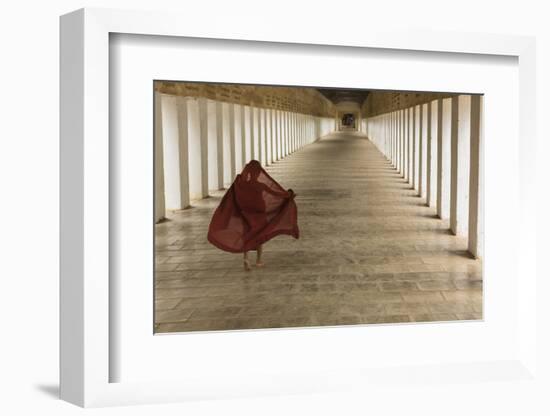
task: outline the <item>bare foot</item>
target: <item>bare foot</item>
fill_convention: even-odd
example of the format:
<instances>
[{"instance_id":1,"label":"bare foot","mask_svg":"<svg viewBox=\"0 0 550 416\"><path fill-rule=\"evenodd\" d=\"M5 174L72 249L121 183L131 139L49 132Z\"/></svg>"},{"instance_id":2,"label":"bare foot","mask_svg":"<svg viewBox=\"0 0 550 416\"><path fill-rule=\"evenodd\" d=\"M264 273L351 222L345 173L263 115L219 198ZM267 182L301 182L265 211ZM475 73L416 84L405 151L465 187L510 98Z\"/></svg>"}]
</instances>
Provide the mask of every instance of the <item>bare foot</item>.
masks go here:
<instances>
[{"instance_id":1,"label":"bare foot","mask_svg":"<svg viewBox=\"0 0 550 416\"><path fill-rule=\"evenodd\" d=\"M262 262L256 262L256 267L263 267L264 265L264 263Z\"/></svg>"},{"instance_id":2,"label":"bare foot","mask_svg":"<svg viewBox=\"0 0 550 416\"><path fill-rule=\"evenodd\" d=\"M250 271L251 269L249 260L243 260L243 263L245 271Z\"/></svg>"}]
</instances>

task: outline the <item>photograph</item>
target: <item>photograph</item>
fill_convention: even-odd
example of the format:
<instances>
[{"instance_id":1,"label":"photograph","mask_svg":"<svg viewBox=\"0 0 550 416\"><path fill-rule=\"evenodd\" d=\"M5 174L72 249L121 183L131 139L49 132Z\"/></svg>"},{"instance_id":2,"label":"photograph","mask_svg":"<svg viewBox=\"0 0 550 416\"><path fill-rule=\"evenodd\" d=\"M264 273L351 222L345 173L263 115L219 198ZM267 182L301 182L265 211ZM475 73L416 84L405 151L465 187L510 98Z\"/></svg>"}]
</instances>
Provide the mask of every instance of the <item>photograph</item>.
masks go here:
<instances>
[{"instance_id":1,"label":"photograph","mask_svg":"<svg viewBox=\"0 0 550 416\"><path fill-rule=\"evenodd\" d=\"M240 330L483 320L483 94L438 92L191 82L156 79L152 84L154 129L154 238L154 334Z\"/></svg>"}]
</instances>

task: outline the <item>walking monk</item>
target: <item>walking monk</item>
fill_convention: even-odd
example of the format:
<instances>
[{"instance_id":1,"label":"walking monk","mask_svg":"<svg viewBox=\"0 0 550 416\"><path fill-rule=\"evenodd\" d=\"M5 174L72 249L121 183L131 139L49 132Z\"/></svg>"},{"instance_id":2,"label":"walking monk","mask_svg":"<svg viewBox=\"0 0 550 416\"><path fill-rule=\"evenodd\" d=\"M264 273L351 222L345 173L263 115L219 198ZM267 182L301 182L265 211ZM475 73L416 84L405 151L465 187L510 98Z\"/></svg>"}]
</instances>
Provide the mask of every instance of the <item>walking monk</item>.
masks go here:
<instances>
[{"instance_id":1,"label":"walking monk","mask_svg":"<svg viewBox=\"0 0 550 416\"><path fill-rule=\"evenodd\" d=\"M248 251L257 251L256 267L262 267L263 244L277 235L284 234L299 238L299 231L297 223L297 208L294 200L295 195L291 188L287 191L278 184L261 166L257 160L251 160L236 177L233 183L222 199L211 220L208 233L208 241L222 250L235 253L243 253L244 270L251 271L248 255Z\"/></svg>"}]
</instances>

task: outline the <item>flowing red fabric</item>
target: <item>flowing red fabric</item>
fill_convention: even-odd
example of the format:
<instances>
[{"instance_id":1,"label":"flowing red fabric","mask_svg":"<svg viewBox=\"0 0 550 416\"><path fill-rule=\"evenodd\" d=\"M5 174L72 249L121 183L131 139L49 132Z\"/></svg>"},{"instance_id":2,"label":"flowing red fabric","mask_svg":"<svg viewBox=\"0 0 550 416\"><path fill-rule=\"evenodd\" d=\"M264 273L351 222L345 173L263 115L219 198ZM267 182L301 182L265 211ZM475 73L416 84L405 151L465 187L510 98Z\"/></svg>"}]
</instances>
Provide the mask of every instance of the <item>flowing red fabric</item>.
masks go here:
<instances>
[{"instance_id":1,"label":"flowing red fabric","mask_svg":"<svg viewBox=\"0 0 550 416\"><path fill-rule=\"evenodd\" d=\"M290 188L288 192L272 178L267 173L256 160L251 160L237 177L222 199L211 220L208 233L208 241L222 250L236 253L256 250L259 246L277 235L284 234L299 238L299 232L297 224L297 208L294 200L295 194Z\"/></svg>"}]
</instances>

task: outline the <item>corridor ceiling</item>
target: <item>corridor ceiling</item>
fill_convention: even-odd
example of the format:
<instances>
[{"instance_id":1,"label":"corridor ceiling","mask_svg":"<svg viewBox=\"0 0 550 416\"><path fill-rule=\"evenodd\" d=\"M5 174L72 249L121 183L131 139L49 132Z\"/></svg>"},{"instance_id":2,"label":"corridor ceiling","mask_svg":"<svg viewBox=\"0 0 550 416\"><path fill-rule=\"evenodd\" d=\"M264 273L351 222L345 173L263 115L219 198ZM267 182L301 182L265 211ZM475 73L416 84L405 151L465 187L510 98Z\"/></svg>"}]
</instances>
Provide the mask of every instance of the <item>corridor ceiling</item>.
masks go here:
<instances>
[{"instance_id":1,"label":"corridor ceiling","mask_svg":"<svg viewBox=\"0 0 550 416\"><path fill-rule=\"evenodd\" d=\"M342 102L356 102L360 107L369 94L369 90L351 89L325 88L316 88L319 92L336 105Z\"/></svg>"}]
</instances>

